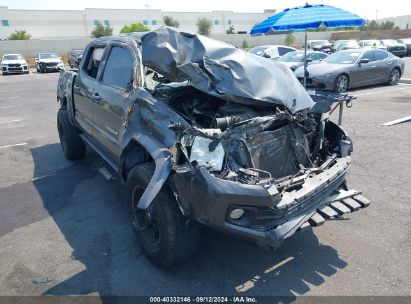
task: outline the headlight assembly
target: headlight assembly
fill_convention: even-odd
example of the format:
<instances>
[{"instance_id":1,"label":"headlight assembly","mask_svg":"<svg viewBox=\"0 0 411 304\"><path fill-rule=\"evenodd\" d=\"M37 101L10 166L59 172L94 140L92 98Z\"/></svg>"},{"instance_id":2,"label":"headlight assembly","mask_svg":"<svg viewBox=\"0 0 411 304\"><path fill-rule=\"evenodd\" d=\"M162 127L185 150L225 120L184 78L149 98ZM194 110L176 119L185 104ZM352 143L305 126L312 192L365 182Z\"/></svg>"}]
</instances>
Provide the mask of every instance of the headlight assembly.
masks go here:
<instances>
[{"instance_id":1,"label":"headlight assembly","mask_svg":"<svg viewBox=\"0 0 411 304\"><path fill-rule=\"evenodd\" d=\"M224 149L221 143L214 140L198 136L197 135L194 139L191 149L190 162L197 161L199 164L208 168L212 171L221 171L222 169L225 153Z\"/></svg>"}]
</instances>

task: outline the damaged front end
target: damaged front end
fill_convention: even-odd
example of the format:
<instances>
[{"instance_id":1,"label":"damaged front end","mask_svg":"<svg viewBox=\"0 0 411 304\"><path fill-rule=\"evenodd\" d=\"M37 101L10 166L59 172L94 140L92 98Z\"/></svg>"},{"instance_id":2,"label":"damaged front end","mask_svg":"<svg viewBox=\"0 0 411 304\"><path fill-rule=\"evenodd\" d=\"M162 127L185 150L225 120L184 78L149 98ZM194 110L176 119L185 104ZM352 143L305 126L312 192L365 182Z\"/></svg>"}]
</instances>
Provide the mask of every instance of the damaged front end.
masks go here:
<instances>
[{"instance_id":1,"label":"damaged front end","mask_svg":"<svg viewBox=\"0 0 411 304\"><path fill-rule=\"evenodd\" d=\"M152 92L153 98L163 102L185 120L189 124L173 123L168 128L175 132L177 140L172 152L172 171L169 178L169 183L174 192L180 208L185 215L199 222L219 230L262 245L277 247L281 242L299 229L322 224L324 219L336 217L368 205L368 201L356 191L347 191L344 179L351 163L352 142L343 128L328 119L333 102L349 102L351 98L344 96L329 100L320 97L315 103L287 67L244 52L226 44L209 40L205 37L180 32L166 28L142 37L143 61L146 66L164 76L171 84L160 84ZM157 48L164 41L168 41L167 47Z\"/></svg>"},{"instance_id":2,"label":"damaged front end","mask_svg":"<svg viewBox=\"0 0 411 304\"><path fill-rule=\"evenodd\" d=\"M192 119L193 124L207 121L212 123L206 129L204 125L188 127L176 125L170 127L179 134L179 140L173 155L173 173L170 182L181 208L186 215L202 223L222 231L229 232L259 244L276 247L285 239L307 223L321 224L321 216L330 217L345 213L347 208L340 208L334 203L354 197L360 193L353 191L345 191L345 175L351 163L352 142L342 128L325 118L324 114L305 111L294 115L279 107L274 110L257 110L245 107L239 107L243 112L221 117L224 109L217 111L219 117L204 117L206 112L200 104L194 109Z\"/></svg>"}]
</instances>

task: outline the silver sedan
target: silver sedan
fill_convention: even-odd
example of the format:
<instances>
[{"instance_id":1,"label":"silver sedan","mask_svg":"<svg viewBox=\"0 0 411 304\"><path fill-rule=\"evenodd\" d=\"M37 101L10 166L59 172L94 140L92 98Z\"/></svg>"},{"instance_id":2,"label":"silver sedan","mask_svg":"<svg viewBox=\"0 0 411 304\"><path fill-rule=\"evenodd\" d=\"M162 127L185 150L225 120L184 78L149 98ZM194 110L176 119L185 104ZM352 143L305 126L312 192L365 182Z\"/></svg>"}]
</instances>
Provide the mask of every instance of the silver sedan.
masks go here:
<instances>
[{"instance_id":1,"label":"silver sedan","mask_svg":"<svg viewBox=\"0 0 411 304\"><path fill-rule=\"evenodd\" d=\"M339 92L345 92L348 88L352 88L381 83L387 83L391 85L396 85L403 74L405 61L386 51L377 49L374 50L364 49L359 50L346 50L335 53L326 58L320 63L311 65L307 67L307 87L329 90L333 90ZM303 82L304 72L304 68L301 67L295 70L295 74L300 81Z\"/></svg>"}]
</instances>

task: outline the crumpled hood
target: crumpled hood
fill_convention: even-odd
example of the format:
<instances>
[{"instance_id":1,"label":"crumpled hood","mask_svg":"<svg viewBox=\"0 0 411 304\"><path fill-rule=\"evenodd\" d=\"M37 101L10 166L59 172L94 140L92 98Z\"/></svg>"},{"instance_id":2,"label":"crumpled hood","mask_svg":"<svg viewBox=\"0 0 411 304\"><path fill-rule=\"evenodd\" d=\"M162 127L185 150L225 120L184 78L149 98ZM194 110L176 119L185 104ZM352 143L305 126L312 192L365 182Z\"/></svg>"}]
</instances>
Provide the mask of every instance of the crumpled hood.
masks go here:
<instances>
[{"instance_id":1,"label":"crumpled hood","mask_svg":"<svg viewBox=\"0 0 411 304\"><path fill-rule=\"evenodd\" d=\"M260 105L269 106L270 104L283 105L293 113L306 109L311 108L314 103L311 98L288 67L281 64L236 48L229 44L211 39L207 37L181 31L167 26L146 34L141 38L142 56L143 64L174 82L190 81L192 86L205 93L230 101L247 105Z\"/></svg>"},{"instance_id":2,"label":"crumpled hood","mask_svg":"<svg viewBox=\"0 0 411 304\"><path fill-rule=\"evenodd\" d=\"M19 59L17 60L5 60L1 61L1 64L20 64L24 65L28 63L23 59Z\"/></svg>"},{"instance_id":3,"label":"crumpled hood","mask_svg":"<svg viewBox=\"0 0 411 304\"><path fill-rule=\"evenodd\" d=\"M315 77L327 74L335 74L344 69L347 68L347 64L339 64L323 63L320 63L316 64L308 65L307 70L309 73L309 77ZM295 75L298 77L303 77L304 73L304 67L300 67L295 71Z\"/></svg>"}]
</instances>

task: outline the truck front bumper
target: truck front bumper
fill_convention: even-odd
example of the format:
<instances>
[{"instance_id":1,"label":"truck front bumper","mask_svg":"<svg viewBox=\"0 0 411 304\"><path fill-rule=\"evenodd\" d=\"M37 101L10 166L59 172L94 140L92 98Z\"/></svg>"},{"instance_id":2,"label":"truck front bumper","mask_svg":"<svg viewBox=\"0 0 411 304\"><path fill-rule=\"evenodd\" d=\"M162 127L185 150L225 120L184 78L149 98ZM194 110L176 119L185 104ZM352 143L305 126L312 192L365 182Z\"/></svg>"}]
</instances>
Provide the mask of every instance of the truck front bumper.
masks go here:
<instances>
[{"instance_id":1,"label":"truck front bumper","mask_svg":"<svg viewBox=\"0 0 411 304\"><path fill-rule=\"evenodd\" d=\"M215 177L202 167L189 170L185 172L173 175L172 184L178 198L178 202L185 214L201 223L223 232L263 246L278 247L283 241L297 231L307 227L321 225L325 219L334 218L366 206L370 203L356 191L346 191L342 189L347 171L350 165L350 156L338 159L334 165L321 173L306 179L300 189L280 194L274 187L269 188L258 185L249 185L225 180ZM241 209L243 214L239 219L230 218L231 211Z\"/></svg>"}]
</instances>

